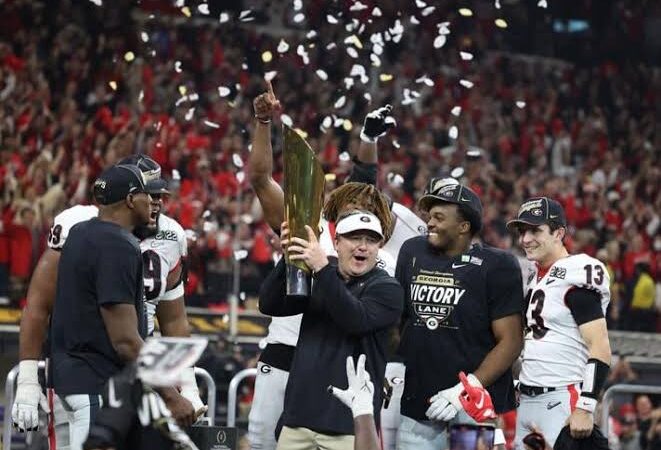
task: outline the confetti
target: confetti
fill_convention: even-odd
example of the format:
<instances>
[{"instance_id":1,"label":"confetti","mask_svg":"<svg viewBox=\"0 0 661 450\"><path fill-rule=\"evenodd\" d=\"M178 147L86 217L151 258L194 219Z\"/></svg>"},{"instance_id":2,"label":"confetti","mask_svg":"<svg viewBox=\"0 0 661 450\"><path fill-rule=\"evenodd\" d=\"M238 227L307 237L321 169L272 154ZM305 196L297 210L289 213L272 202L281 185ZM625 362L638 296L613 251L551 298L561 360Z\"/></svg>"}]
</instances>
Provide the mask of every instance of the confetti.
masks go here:
<instances>
[{"instance_id":1,"label":"confetti","mask_svg":"<svg viewBox=\"0 0 661 450\"><path fill-rule=\"evenodd\" d=\"M187 17L191 17L192 14L189 7L187 6L183 6L185 7L181 8L181 12Z\"/></svg>"},{"instance_id":2,"label":"confetti","mask_svg":"<svg viewBox=\"0 0 661 450\"><path fill-rule=\"evenodd\" d=\"M539 0L537 6L541 8L547 8L547 1L545 0Z\"/></svg>"},{"instance_id":3,"label":"confetti","mask_svg":"<svg viewBox=\"0 0 661 450\"><path fill-rule=\"evenodd\" d=\"M235 152L232 156L232 160L234 165L238 168L242 168L244 165L243 161L240 155L236 153Z\"/></svg>"},{"instance_id":4,"label":"confetti","mask_svg":"<svg viewBox=\"0 0 661 450\"><path fill-rule=\"evenodd\" d=\"M193 93L189 95L188 98L191 101L197 101L199 99L199 95L197 93Z\"/></svg>"},{"instance_id":5,"label":"confetti","mask_svg":"<svg viewBox=\"0 0 661 450\"><path fill-rule=\"evenodd\" d=\"M337 117L333 116L335 117L334 122L334 127L339 127L343 125L344 119L340 117Z\"/></svg>"},{"instance_id":6,"label":"confetti","mask_svg":"<svg viewBox=\"0 0 661 450\"><path fill-rule=\"evenodd\" d=\"M323 119L322 124L322 126L325 128L329 128L332 126L333 122L332 117L328 116L327 116Z\"/></svg>"},{"instance_id":7,"label":"confetti","mask_svg":"<svg viewBox=\"0 0 661 450\"><path fill-rule=\"evenodd\" d=\"M453 125L449 130L448 135L450 139L457 139L458 135L458 129L457 127Z\"/></svg>"},{"instance_id":8,"label":"confetti","mask_svg":"<svg viewBox=\"0 0 661 450\"><path fill-rule=\"evenodd\" d=\"M459 117L461 113L462 109L461 106L454 106L451 111L451 114L457 117Z\"/></svg>"},{"instance_id":9,"label":"confetti","mask_svg":"<svg viewBox=\"0 0 661 450\"><path fill-rule=\"evenodd\" d=\"M149 37L148 33L144 32L141 32L141 40L146 43L147 42L149 41Z\"/></svg>"},{"instance_id":10,"label":"confetti","mask_svg":"<svg viewBox=\"0 0 661 450\"><path fill-rule=\"evenodd\" d=\"M434 81L429 78L425 75L421 77L420 77L414 81L417 83L423 83L428 86L431 87L435 86L434 85Z\"/></svg>"},{"instance_id":11,"label":"confetti","mask_svg":"<svg viewBox=\"0 0 661 450\"><path fill-rule=\"evenodd\" d=\"M468 80L462 79L459 82L461 85L469 89L473 87L474 85L474 83Z\"/></svg>"},{"instance_id":12,"label":"confetti","mask_svg":"<svg viewBox=\"0 0 661 450\"><path fill-rule=\"evenodd\" d=\"M359 55L358 56L358 51L353 47L347 47L346 50L347 52L352 58L357 59Z\"/></svg>"},{"instance_id":13,"label":"confetti","mask_svg":"<svg viewBox=\"0 0 661 450\"><path fill-rule=\"evenodd\" d=\"M101 0L90 0L91 2L97 6L101 6L103 5L103 1Z\"/></svg>"},{"instance_id":14,"label":"confetti","mask_svg":"<svg viewBox=\"0 0 661 450\"><path fill-rule=\"evenodd\" d=\"M342 96L335 101L334 106L335 109L339 109L346 105L346 97L344 96Z\"/></svg>"},{"instance_id":15,"label":"confetti","mask_svg":"<svg viewBox=\"0 0 661 450\"><path fill-rule=\"evenodd\" d=\"M139 94L138 102L142 102L144 98L144 92L142 89Z\"/></svg>"},{"instance_id":16,"label":"confetti","mask_svg":"<svg viewBox=\"0 0 661 450\"><path fill-rule=\"evenodd\" d=\"M231 92L229 88L224 86L219 86L218 89L218 93L221 98L224 97L228 96L230 93Z\"/></svg>"},{"instance_id":17,"label":"confetti","mask_svg":"<svg viewBox=\"0 0 661 450\"><path fill-rule=\"evenodd\" d=\"M410 22L415 25L421 24L420 23L420 22L415 16L411 16L410 18Z\"/></svg>"},{"instance_id":18,"label":"confetti","mask_svg":"<svg viewBox=\"0 0 661 450\"><path fill-rule=\"evenodd\" d=\"M507 23L504 19L499 18L495 20L495 25L500 28L507 28L508 24Z\"/></svg>"},{"instance_id":19,"label":"confetti","mask_svg":"<svg viewBox=\"0 0 661 450\"><path fill-rule=\"evenodd\" d=\"M369 104L372 100L371 95L370 93L364 93L363 96Z\"/></svg>"},{"instance_id":20,"label":"confetti","mask_svg":"<svg viewBox=\"0 0 661 450\"><path fill-rule=\"evenodd\" d=\"M211 128L215 128L216 129L220 128L220 125L217 123L207 120L206 121L205 119L204 124Z\"/></svg>"},{"instance_id":21,"label":"confetti","mask_svg":"<svg viewBox=\"0 0 661 450\"><path fill-rule=\"evenodd\" d=\"M116 81L111 81L110 80L109 85L112 90L117 90L117 85Z\"/></svg>"},{"instance_id":22,"label":"confetti","mask_svg":"<svg viewBox=\"0 0 661 450\"><path fill-rule=\"evenodd\" d=\"M234 256L234 258L237 262L238 261L245 259L248 255L248 251L246 250L237 250L233 252ZM237 175L237 180L238 178L238 173Z\"/></svg>"},{"instance_id":23,"label":"confetti","mask_svg":"<svg viewBox=\"0 0 661 450\"><path fill-rule=\"evenodd\" d=\"M338 23L338 19L333 16L329 14L329 15L326 16L327 22L331 24L336 24Z\"/></svg>"},{"instance_id":24,"label":"confetti","mask_svg":"<svg viewBox=\"0 0 661 450\"><path fill-rule=\"evenodd\" d=\"M330 43L326 46L327 51L328 50L334 49L337 46L336 43L332 42Z\"/></svg>"},{"instance_id":25,"label":"confetti","mask_svg":"<svg viewBox=\"0 0 661 450\"><path fill-rule=\"evenodd\" d=\"M426 7L427 5L428 4L421 0L416 0L416 6L421 9Z\"/></svg>"},{"instance_id":26,"label":"confetti","mask_svg":"<svg viewBox=\"0 0 661 450\"><path fill-rule=\"evenodd\" d=\"M385 82L391 81L393 79L393 75L384 73L382 74L380 74L380 81Z\"/></svg>"},{"instance_id":27,"label":"confetti","mask_svg":"<svg viewBox=\"0 0 661 450\"><path fill-rule=\"evenodd\" d=\"M387 179L388 183L396 187L400 186L404 183L404 179L400 174L394 173L393 174L392 172L387 174Z\"/></svg>"},{"instance_id":28,"label":"confetti","mask_svg":"<svg viewBox=\"0 0 661 450\"><path fill-rule=\"evenodd\" d=\"M348 9L351 11L359 11L367 9L368 7L367 5L360 2L361 1L357 1Z\"/></svg>"},{"instance_id":29,"label":"confetti","mask_svg":"<svg viewBox=\"0 0 661 450\"><path fill-rule=\"evenodd\" d=\"M501 7L500 0L495 0L495 1L494 5L496 9L501 9Z\"/></svg>"},{"instance_id":30,"label":"confetti","mask_svg":"<svg viewBox=\"0 0 661 450\"><path fill-rule=\"evenodd\" d=\"M346 44L351 44L360 49L364 48L363 47L362 43L359 38L355 35L352 35L348 37L344 40L345 45Z\"/></svg>"},{"instance_id":31,"label":"confetti","mask_svg":"<svg viewBox=\"0 0 661 450\"><path fill-rule=\"evenodd\" d=\"M264 79L267 81L272 81L276 76L278 72L276 71L269 71L264 74Z\"/></svg>"},{"instance_id":32,"label":"confetti","mask_svg":"<svg viewBox=\"0 0 661 450\"><path fill-rule=\"evenodd\" d=\"M240 12L239 16L239 20L242 21L249 21L254 19L253 17L249 17L252 12L252 10L244 10Z\"/></svg>"},{"instance_id":33,"label":"confetti","mask_svg":"<svg viewBox=\"0 0 661 450\"><path fill-rule=\"evenodd\" d=\"M374 7L374 9L372 11L372 15L376 17L380 17L382 16L382 12L380 8L376 7Z\"/></svg>"},{"instance_id":34,"label":"confetti","mask_svg":"<svg viewBox=\"0 0 661 450\"><path fill-rule=\"evenodd\" d=\"M181 65L181 61L175 61L175 63L174 68L177 73L181 73L182 72Z\"/></svg>"},{"instance_id":35,"label":"confetti","mask_svg":"<svg viewBox=\"0 0 661 450\"><path fill-rule=\"evenodd\" d=\"M473 16L473 13L471 9L467 8L460 8L459 11L458 11L461 16L465 17L469 17Z\"/></svg>"},{"instance_id":36,"label":"confetti","mask_svg":"<svg viewBox=\"0 0 661 450\"><path fill-rule=\"evenodd\" d=\"M401 146L397 140L393 140L392 143L395 148L400 148Z\"/></svg>"},{"instance_id":37,"label":"confetti","mask_svg":"<svg viewBox=\"0 0 661 450\"><path fill-rule=\"evenodd\" d=\"M317 32L315 30L311 30L306 34L306 38L308 39L312 39L317 36Z\"/></svg>"},{"instance_id":38,"label":"confetti","mask_svg":"<svg viewBox=\"0 0 661 450\"><path fill-rule=\"evenodd\" d=\"M270 51L266 51L262 53L261 58L264 63L268 63L272 61L273 57L272 53Z\"/></svg>"},{"instance_id":39,"label":"confetti","mask_svg":"<svg viewBox=\"0 0 661 450\"><path fill-rule=\"evenodd\" d=\"M370 55L370 60L373 66L376 67L380 67L381 65L381 61L379 57L379 56L374 53L373 53L371 54Z\"/></svg>"},{"instance_id":40,"label":"confetti","mask_svg":"<svg viewBox=\"0 0 661 450\"><path fill-rule=\"evenodd\" d=\"M284 53L288 51L289 49L289 44L283 39L281 39L278 45L277 50L280 53Z\"/></svg>"},{"instance_id":41,"label":"confetti","mask_svg":"<svg viewBox=\"0 0 661 450\"><path fill-rule=\"evenodd\" d=\"M302 9L303 5L302 0L294 0L293 3L293 7L294 11L299 11Z\"/></svg>"},{"instance_id":42,"label":"confetti","mask_svg":"<svg viewBox=\"0 0 661 450\"><path fill-rule=\"evenodd\" d=\"M351 69L349 75L352 77L356 76L360 76L361 77L366 76L366 71L365 67L359 64L354 64Z\"/></svg>"},{"instance_id":43,"label":"confetti","mask_svg":"<svg viewBox=\"0 0 661 450\"><path fill-rule=\"evenodd\" d=\"M300 23L304 21L305 19L305 15L302 13L298 13L294 16L293 21L296 23Z\"/></svg>"},{"instance_id":44,"label":"confetti","mask_svg":"<svg viewBox=\"0 0 661 450\"><path fill-rule=\"evenodd\" d=\"M473 59L473 57L474 57L472 53L460 51L460 55L461 59L465 61L469 61Z\"/></svg>"},{"instance_id":45,"label":"confetti","mask_svg":"<svg viewBox=\"0 0 661 450\"><path fill-rule=\"evenodd\" d=\"M449 27L450 23L448 22L443 22L439 24L438 25L439 31L438 31L440 35L448 35L450 34L450 30Z\"/></svg>"},{"instance_id":46,"label":"confetti","mask_svg":"<svg viewBox=\"0 0 661 450\"><path fill-rule=\"evenodd\" d=\"M243 63L241 67L242 67L243 70L248 70L248 65L245 63Z\"/></svg>"},{"instance_id":47,"label":"confetti","mask_svg":"<svg viewBox=\"0 0 661 450\"><path fill-rule=\"evenodd\" d=\"M338 156L339 160L345 162L347 162L351 160L351 155L346 151L342 151Z\"/></svg>"},{"instance_id":48,"label":"confetti","mask_svg":"<svg viewBox=\"0 0 661 450\"><path fill-rule=\"evenodd\" d=\"M295 132L304 139L305 139L308 137L308 133L303 130L299 128L297 128L293 130L295 131Z\"/></svg>"},{"instance_id":49,"label":"confetti","mask_svg":"<svg viewBox=\"0 0 661 450\"><path fill-rule=\"evenodd\" d=\"M372 47L373 52L378 55L381 55L383 52L383 46L379 44L374 44Z\"/></svg>"},{"instance_id":50,"label":"confetti","mask_svg":"<svg viewBox=\"0 0 661 450\"><path fill-rule=\"evenodd\" d=\"M422 11L422 16L425 17L430 15L435 9L435 7L434 6L430 6L426 8Z\"/></svg>"},{"instance_id":51,"label":"confetti","mask_svg":"<svg viewBox=\"0 0 661 450\"><path fill-rule=\"evenodd\" d=\"M354 79L350 77L345 77L343 81L344 81L345 87L346 90L350 90L353 87L354 83Z\"/></svg>"},{"instance_id":52,"label":"confetti","mask_svg":"<svg viewBox=\"0 0 661 450\"><path fill-rule=\"evenodd\" d=\"M239 183L241 183L244 181L245 177L245 172L241 171L240 171L236 173L236 178ZM247 251L243 250L243 252L246 252L246 255L242 257L245 258L247 255Z\"/></svg>"},{"instance_id":53,"label":"confetti","mask_svg":"<svg viewBox=\"0 0 661 450\"><path fill-rule=\"evenodd\" d=\"M204 3L197 6L199 7L197 8L200 13L204 15L209 15L209 5Z\"/></svg>"},{"instance_id":54,"label":"confetti","mask_svg":"<svg viewBox=\"0 0 661 450\"><path fill-rule=\"evenodd\" d=\"M292 127L293 125L293 121L291 117L289 115L285 114L281 114L280 118L283 124L284 124L289 127Z\"/></svg>"},{"instance_id":55,"label":"confetti","mask_svg":"<svg viewBox=\"0 0 661 450\"><path fill-rule=\"evenodd\" d=\"M434 48L442 48L446 43L447 39L445 35L440 35L436 37L433 43Z\"/></svg>"},{"instance_id":56,"label":"confetti","mask_svg":"<svg viewBox=\"0 0 661 450\"><path fill-rule=\"evenodd\" d=\"M307 52L302 44L298 44L300 45L297 48L297 55L298 55L302 58L303 62L305 65L309 64L309 57Z\"/></svg>"},{"instance_id":57,"label":"confetti","mask_svg":"<svg viewBox=\"0 0 661 450\"><path fill-rule=\"evenodd\" d=\"M317 71L316 69L316 74L321 80L325 81L328 79L328 75L327 74L324 70L320 69L318 69Z\"/></svg>"},{"instance_id":58,"label":"confetti","mask_svg":"<svg viewBox=\"0 0 661 450\"><path fill-rule=\"evenodd\" d=\"M229 14L226 12L221 12L219 17L219 21L220 23L224 23L229 21Z\"/></svg>"},{"instance_id":59,"label":"confetti","mask_svg":"<svg viewBox=\"0 0 661 450\"><path fill-rule=\"evenodd\" d=\"M185 120L188 121L190 121L193 117L195 111L195 107L190 107L185 116Z\"/></svg>"},{"instance_id":60,"label":"confetti","mask_svg":"<svg viewBox=\"0 0 661 450\"><path fill-rule=\"evenodd\" d=\"M132 62L135 58L135 54L131 51L127 51L124 56L124 60L127 62Z\"/></svg>"},{"instance_id":61,"label":"confetti","mask_svg":"<svg viewBox=\"0 0 661 450\"><path fill-rule=\"evenodd\" d=\"M352 122L348 119L344 119L343 123L342 124L342 128L346 131L351 131L353 127L353 126Z\"/></svg>"},{"instance_id":62,"label":"confetti","mask_svg":"<svg viewBox=\"0 0 661 450\"><path fill-rule=\"evenodd\" d=\"M526 104L526 102L524 101L516 101L516 106L520 108L521 109L525 108Z\"/></svg>"}]
</instances>

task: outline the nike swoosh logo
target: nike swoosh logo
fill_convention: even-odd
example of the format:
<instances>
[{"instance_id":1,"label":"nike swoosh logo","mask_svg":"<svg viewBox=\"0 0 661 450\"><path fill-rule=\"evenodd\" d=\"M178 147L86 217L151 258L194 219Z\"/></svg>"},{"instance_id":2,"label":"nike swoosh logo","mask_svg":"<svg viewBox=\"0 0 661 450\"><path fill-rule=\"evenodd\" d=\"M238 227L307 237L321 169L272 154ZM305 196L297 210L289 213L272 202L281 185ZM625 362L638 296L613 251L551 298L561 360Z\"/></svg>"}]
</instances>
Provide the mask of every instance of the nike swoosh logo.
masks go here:
<instances>
[{"instance_id":1,"label":"nike swoosh logo","mask_svg":"<svg viewBox=\"0 0 661 450\"><path fill-rule=\"evenodd\" d=\"M556 281L555 279L547 279L546 281L546 285L548 285Z\"/></svg>"},{"instance_id":2,"label":"nike swoosh logo","mask_svg":"<svg viewBox=\"0 0 661 450\"><path fill-rule=\"evenodd\" d=\"M477 403L476 401L476 407L479 409L481 409L484 405L485 396L484 393L481 393L480 399Z\"/></svg>"},{"instance_id":3,"label":"nike swoosh logo","mask_svg":"<svg viewBox=\"0 0 661 450\"><path fill-rule=\"evenodd\" d=\"M453 269L464 267L468 265L469 264L457 264L453 263L452 266Z\"/></svg>"},{"instance_id":4,"label":"nike swoosh logo","mask_svg":"<svg viewBox=\"0 0 661 450\"><path fill-rule=\"evenodd\" d=\"M549 402L546 406L547 410L553 409L554 408L561 404L561 401L556 401L558 402Z\"/></svg>"},{"instance_id":5,"label":"nike swoosh logo","mask_svg":"<svg viewBox=\"0 0 661 450\"><path fill-rule=\"evenodd\" d=\"M109 404L111 408L119 408L121 407L123 403L122 401L117 399L116 396L114 383L114 379L110 377L109 384Z\"/></svg>"}]
</instances>

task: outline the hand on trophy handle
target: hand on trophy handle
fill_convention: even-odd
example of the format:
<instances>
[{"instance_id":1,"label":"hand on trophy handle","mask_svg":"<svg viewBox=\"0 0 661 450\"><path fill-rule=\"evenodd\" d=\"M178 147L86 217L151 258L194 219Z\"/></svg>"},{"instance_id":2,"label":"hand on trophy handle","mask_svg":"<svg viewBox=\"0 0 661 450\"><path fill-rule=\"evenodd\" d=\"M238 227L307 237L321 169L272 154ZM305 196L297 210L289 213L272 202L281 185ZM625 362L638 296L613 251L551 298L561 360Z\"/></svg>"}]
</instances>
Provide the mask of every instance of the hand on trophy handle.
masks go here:
<instances>
[{"instance_id":1,"label":"hand on trophy handle","mask_svg":"<svg viewBox=\"0 0 661 450\"><path fill-rule=\"evenodd\" d=\"M326 253L322 248L314 232L310 226L306 225L305 228L308 235L308 240L303 239L296 237L291 237L291 244L288 248L290 260L299 260L304 262L310 269L314 273L318 272L324 268L329 262Z\"/></svg>"},{"instance_id":2,"label":"hand on trophy handle","mask_svg":"<svg viewBox=\"0 0 661 450\"><path fill-rule=\"evenodd\" d=\"M267 92L261 94L254 99L253 104L256 118L262 123L269 123L271 120L273 115L276 111L281 109L281 105L278 99L276 97L271 82L267 80Z\"/></svg>"}]
</instances>

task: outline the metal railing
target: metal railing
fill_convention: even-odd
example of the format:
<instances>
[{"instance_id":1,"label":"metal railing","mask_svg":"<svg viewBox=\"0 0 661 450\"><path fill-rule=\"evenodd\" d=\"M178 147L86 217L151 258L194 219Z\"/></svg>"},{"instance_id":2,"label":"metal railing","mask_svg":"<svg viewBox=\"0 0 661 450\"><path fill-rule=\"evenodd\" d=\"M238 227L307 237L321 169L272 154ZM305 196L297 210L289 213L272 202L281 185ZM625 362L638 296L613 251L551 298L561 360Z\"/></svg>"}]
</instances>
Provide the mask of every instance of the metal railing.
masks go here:
<instances>
[{"instance_id":1,"label":"metal railing","mask_svg":"<svg viewBox=\"0 0 661 450\"><path fill-rule=\"evenodd\" d=\"M234 427L236 422L237 393L240 384L246 377L255 377L257 374L257 368L250 368L239 371L230 381L228 389L228 398L227 427Z\"/></svg>"},{"instance_id":2,"label":"metal railing","mask_svg":"<svg viewBox=\"0 0 661 450\"><path fill-rule=\"evenodd\" d=\"M14 401L19 366L15 365L9 372L6 378L5 391L5 408L2 439L2 449L11 450L12 432L12 422L11 411ZM204 369L195 366L195 375L204 381L207 392L207 399L208 409L205 414L211 426L215 425L216 399L216 383L208 372ZM40 360L37 367L41 370L45 369L45 362Z\"/></svg>"},{"instance_id":3,"label":"metal railing","mask_svg":"<svg viewBox=\"0 0 661 450\"><path fill-rule=\"evenodd\" d=\"M603 396L601 404L601 427L602 433L606 436L608 436L609 415L611 399L616 394L661 394L661 386L624 384L616 384L607 389Z\"/></svg>"}]
</instances>

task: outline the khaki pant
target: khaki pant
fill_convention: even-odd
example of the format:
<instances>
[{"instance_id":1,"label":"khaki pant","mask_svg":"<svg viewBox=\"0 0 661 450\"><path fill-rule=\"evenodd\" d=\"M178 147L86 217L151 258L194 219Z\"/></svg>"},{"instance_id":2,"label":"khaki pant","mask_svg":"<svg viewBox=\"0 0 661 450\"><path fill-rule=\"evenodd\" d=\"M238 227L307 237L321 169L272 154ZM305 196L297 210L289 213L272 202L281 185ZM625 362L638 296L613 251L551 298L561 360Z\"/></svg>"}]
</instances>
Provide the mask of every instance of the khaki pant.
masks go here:
<instances>
[{"instance_id":1,"label":"khaki pant","mask_svg":"<svg viewBox=\"0 0 661 450\"><path fill-rule=\"evenodd\" d=\"M354 435L330 435L318 433L307 428L300 427L296 428L285 427L282 430L278 441L277 450L354 450Z\"/></svg>"}]
</instances>

